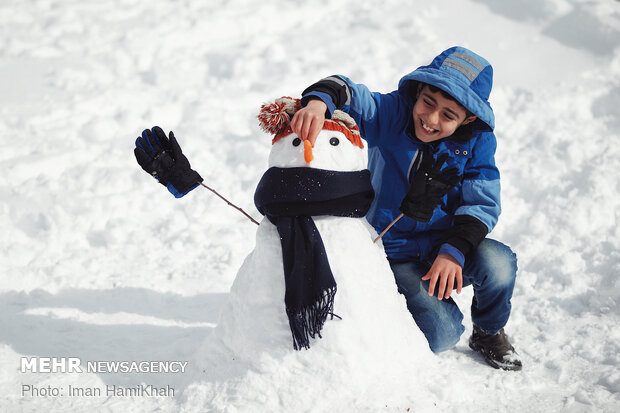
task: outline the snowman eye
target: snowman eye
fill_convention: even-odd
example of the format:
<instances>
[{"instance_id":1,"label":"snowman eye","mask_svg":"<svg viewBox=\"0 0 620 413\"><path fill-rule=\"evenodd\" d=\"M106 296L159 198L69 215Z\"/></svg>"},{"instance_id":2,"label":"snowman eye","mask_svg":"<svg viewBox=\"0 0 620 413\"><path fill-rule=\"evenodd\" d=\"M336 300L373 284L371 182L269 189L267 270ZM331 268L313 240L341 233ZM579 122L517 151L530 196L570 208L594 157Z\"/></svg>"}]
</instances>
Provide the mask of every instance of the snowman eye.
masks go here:
<instances>
[{"instance_id":1,"label":"snowman eye","mask_svg":"<svg viewBox=\"0 0 620 413\"><path fill-rule=\"evenodd\" d=\"M301 144L301 140L300 138L296 138L292 141L292 145L295 146L295 147L300 145Z\"/></svg>"},{"instance_id":2,"label":"snowman eye","mask_svg":"<svg viewBox=\"0 0 620 413\"><path fill-rule=\"evenodd\" d=\"M339 141L340 142L338 138L334 137L332 137L329 142L332 146L336 146L339 145Z\"/></svg>"}]
</instances>

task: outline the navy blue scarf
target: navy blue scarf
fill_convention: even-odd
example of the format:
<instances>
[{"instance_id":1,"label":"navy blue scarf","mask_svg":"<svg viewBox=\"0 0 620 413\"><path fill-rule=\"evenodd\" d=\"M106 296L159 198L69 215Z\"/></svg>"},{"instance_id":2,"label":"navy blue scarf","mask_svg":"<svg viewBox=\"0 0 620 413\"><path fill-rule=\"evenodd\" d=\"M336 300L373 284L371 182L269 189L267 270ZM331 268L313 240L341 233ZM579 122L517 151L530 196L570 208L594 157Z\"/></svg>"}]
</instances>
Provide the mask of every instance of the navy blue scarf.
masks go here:
<instances>
[{"instance_id":1,"label":"navy blue scarf","mask_svg":"<svg viewBox=\"0 0 620 413\"><path fill-rule=\"evenodd\" d=\"M321 237L311 217L325 215L348 217L363 217L369 209L374 196L369 170L342 172L303 167L295 168L279 168L273 167L265 172L257 187L254 200L258 211L267 217L276 227L280 236L282 248L285 280L285 306L293 338L293 349L309 348L309 337L321 337L320 332L328 315L332 314L336 285L327 257Z\"/></svg>"}]
</instances>

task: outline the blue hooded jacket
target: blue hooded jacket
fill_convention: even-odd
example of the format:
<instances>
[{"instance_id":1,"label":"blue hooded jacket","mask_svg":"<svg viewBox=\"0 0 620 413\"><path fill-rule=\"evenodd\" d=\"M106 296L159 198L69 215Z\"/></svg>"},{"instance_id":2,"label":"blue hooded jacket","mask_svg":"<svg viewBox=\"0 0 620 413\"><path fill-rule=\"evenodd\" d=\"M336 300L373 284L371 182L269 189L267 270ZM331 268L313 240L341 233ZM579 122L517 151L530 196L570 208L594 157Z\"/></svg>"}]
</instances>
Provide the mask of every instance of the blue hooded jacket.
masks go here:
<instances>
[{"instance_id":1,"label":"blue hooded jacket","mask_svg":"<svg viewBox=\"0 0 620 413\"><path fill-rule=\"evenodd\" d=\"M493 160L497 142L494 133L494 114L488 100L492 86L492 67L485 59L463 47L453 47L438 55L429 65L421 67L401 78L397 90L387 94L372 92L364 85L355 83L346 77L339 75L324 79L304 92L302 105L312 98L320 98L327 104L330 114L336 107L348 112L358 123L362 137L369 143L369 165L376 197L366 219L381 233L400 213L399 207L410 186L409 178L416 166L416 158L426 145L431 145L436 157L446 152L451 155L443 168L456 167L465 179L446 195L428 223L418 222L404 215L382 238L387 257L393 260L428 259L439 253L449 253L463 266L465 257L463 252L475 248L478 244L463 248L457 239L459 231L454 231L457 221L464 216L476 222L488 233L496 224L501 210L499 172ZM417 81L431 84L447 92L479 119L459 129L451 136L428 144L418 140L413 133L412 112L416 99ZM445 235L456 233L456 238Z\"/></svg>"}]
</instances>

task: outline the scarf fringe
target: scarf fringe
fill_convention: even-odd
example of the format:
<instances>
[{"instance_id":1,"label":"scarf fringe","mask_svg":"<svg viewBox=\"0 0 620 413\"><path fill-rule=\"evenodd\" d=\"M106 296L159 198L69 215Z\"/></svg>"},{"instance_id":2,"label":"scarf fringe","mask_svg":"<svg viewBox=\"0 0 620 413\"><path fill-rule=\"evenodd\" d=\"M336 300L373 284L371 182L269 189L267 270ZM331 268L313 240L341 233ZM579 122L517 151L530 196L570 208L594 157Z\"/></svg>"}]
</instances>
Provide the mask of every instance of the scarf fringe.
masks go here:
<instances>
[{"instance_id":1,"label":"scarf fringe","mask_svg":"<svg viewBox=\"0 0 620 413\"><path fill-rule=\"evenodd\" d=\"M338 287L334 286L324 291L321 297L311 305L299 310L294 310L287 307L286 310L292 334L294 349L300 351L302 348L309 349L310 345L309 341L310 337L314 339L317 336L322 339L320 332L329 314L332 314L333 319L333 310L334 300L337 288Z\"/></svg>"}]
</instances>

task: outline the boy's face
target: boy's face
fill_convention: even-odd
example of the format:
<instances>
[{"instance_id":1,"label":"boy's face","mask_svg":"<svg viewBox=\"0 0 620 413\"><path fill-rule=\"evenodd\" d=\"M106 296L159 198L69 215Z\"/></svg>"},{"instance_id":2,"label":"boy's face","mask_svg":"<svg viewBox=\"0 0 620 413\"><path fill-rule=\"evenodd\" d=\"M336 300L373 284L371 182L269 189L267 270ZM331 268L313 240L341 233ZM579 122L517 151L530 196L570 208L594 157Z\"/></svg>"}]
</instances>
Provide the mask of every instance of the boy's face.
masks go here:
<instances>
[{"instance_id":1,"label":"boy's face","mask_svg":"<svg viewBox=\"0 0 620 413\"><path fill-rule=\"evenodd\" d=\"M424 142L432 142L452 135L459 126L469 123L475 120L475 116L466 117L466 111L460 104L453 100L444 97L440 91L432 92L427 85L421 85L418 89L418 97L412 112L415 133L417 138Z\"/></svg>"}]
</instances>

